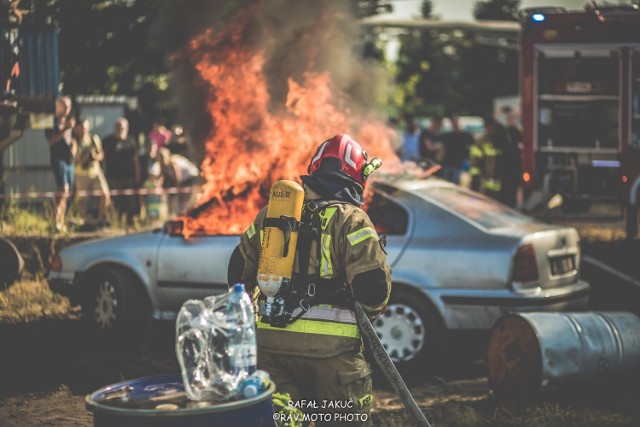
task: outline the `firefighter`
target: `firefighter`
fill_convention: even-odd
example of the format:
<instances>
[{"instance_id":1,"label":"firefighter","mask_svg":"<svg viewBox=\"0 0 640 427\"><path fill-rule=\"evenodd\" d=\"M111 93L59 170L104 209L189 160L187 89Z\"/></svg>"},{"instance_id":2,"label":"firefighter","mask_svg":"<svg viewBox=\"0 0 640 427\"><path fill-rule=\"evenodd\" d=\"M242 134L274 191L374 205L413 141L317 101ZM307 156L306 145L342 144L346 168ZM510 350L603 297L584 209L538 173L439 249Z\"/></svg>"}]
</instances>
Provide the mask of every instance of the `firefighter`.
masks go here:
<instances>
[{"instance_id":1,"label":"firefighter","mask_svg":"<svg viewBox=\"0 0 640 427\"><path fill-rule=\"evenodd\" d=\"M479 191L497 200L505 202L503 194L504 181L505 177L512 177L508 172L513 169L511 151L511 146L508 135L505 128L498 123L493 117L488 117L484 119L485 125L485 132L476 143L471 146L470 151L470 173L472 177L472 189Z\"/></svg>"},{"instance_id":2,"label":"firefighter","mask_svg":"<svg viewBox=\"0 0 640 427\"><path fill-rule=\"evenodd\" d=\"M480 139L477 140L470 146L469 157L470 166L469 173L471 177L471 181L470 188L475 191L482 191L482 181L484 169L484 165L485 157L483 147L483 145L485 138L483 134Z\"/></svg>"},{"instance_id":3,"label":"firefighter","mask_svg":"<svg viewBox=\"0 0 640 427\"><path fill-rule=\"evenodd\" d=\"M311 226L307 244L301 230L295 257L292 292L299 297L289 298L297 308L283 328L262 321L259 313L257 327L258 365L272 376L279 392L291 394L292 403L307 412L314 412L325 417L316 419L318 425L369 425L368 416L372 402L371 370L363 355L363 346L353 309L353 301L359 301L371 319L377 318L386 307L391 289L390 269L386 262L386 253L370 219L362 209L363 193L368 175L380 165L379 158L368 162L367 154L356 141L346 134L338 134L322 143L315 152L308 167L309 174L301 177L304 190L304 203L301 223ZM242 281L250 293L263 300L256 280L266 211L265 207L241 237L241 241L231 257L228 276L230 284ZM347 411L351 415L344 418L328 418L323 414ZM327 408L327 404L340 408Z\"/></svg>"}]
</instances>

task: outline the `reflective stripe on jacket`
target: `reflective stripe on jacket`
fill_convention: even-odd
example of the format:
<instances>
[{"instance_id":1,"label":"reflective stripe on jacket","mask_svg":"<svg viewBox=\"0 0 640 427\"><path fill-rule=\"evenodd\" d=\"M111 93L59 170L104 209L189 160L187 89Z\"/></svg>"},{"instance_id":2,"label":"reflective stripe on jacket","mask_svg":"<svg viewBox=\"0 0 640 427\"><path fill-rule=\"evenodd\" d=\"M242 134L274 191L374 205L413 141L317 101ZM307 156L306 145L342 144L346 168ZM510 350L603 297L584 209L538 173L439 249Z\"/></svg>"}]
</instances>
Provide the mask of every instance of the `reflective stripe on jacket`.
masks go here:
<instances>
[{"instance_id":1,"label":"reflective stripe on jacket","mask_svg":"<svg viewBox=\"0 0 640 427\"><path fill-rule=\"evenodd\" d=\"M390 283L390 270L386 263L386 256L379 243L379 238L368 216L358 207L344 203L328 204L318 212L320 223L320 239L312 241L308 274L313 274L317 271L322 279L344 278L349 285L355 275L374 269L380 269L386 272L388 283ZM275 353L313 357L331 357L346 351L357 350L361 345L360 333L352 311L338 307L324 304L314 306L300 318L284 328L274 327L259 320L257 324L257 339L259 348ZM267 209L263 209L254 222L241 237L240 250L245 260L245 267L242 278L245 283L252 284L256 283L257 268L260 249L260 234ZM301 309L294 309L292 319L299 313ZM389 294L381 296L380 300L386 299ZM296 259L295 268L296 273L299 265Z\"/></svg>"}]
</instances>

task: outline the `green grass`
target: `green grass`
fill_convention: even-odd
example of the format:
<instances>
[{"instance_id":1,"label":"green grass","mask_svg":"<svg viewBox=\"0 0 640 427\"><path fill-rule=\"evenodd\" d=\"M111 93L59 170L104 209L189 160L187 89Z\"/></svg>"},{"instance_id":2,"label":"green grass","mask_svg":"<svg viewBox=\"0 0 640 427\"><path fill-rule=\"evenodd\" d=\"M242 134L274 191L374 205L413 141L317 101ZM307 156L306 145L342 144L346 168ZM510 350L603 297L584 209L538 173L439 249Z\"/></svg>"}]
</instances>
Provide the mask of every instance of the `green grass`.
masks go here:
<instances>
[{"instance_id":1,"label":"green grass","mask_svg":"<svg viewBox=\"0 0 640 427\"><path fill-rule=\"evenodd\" d=\"M4 205L0 205L0 233L6 235L35 236L69 235L81 229L87 219L79 213L77 201L70 201L66 213L66 230L62 232L56 230L54 218L55 206L53 201L36 204L22 205L15 199L9 199ZM133 217L132 224L127 224L124 217L117 214L113 205L107 211L106 218L112 229L133 232L138 231L150 226L149 218L144 218L139 215Z\"/></svg>"},{"instance_id":2,"label":"green grass","mask_svg":"<svg viewBox=\"0 0 640 427\"><path fill-rule=\"evenodd\" d=\"M52 230L52 225L53 221L47 218L53 217L53 206L51 203L45 204L43 213L38 213L34 207L21 207L15 199L11 199L0 207L0 230L3 234L42 235L49 234Z\"/></svg>"},{"instance_id":3,"label":"green grass","mask_svg":"<svg viewBox=\"0 0 640 427\"><path fill-rule=\"evenodd\" d=\"M17 323L28 323L46 319L78 319L80 314L79 307L72 307L68 299L51 291L48 285L45 281L20 281L1 291L0 292L0 323L16 324Z\"/></svg>"}]
</instances>

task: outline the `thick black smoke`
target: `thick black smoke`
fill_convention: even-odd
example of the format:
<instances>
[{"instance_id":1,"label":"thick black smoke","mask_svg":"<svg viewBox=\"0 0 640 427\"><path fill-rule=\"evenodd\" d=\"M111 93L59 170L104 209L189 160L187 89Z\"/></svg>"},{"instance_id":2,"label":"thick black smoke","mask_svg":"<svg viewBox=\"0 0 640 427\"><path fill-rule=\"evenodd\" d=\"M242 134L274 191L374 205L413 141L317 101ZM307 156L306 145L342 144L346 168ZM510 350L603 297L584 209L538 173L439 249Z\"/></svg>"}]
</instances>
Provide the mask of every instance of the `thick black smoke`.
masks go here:
<instances>
[{"instance_id":1,"label":"thick black smoke","mask_svg":"<svg viewBox=\"0 0 640 427\"><path fill-rule=\"evenodd\" d=\"M304 71L329 72L334 85L348 96L349 105L351 110L370 109L373 105L377 87L385 82L379 67L362 59L363 46L359 24L353 13L352 2L341 0L168 0L163 3L159 18L154 27L154 40L167 52L168 58L179 58L179 54L192 39L208 29L231 33L232 29L227 27L231 17L241 11L250 14L249 23L242 37L248 50L263 53L266 59L264 70L268 83L272 110L276 112L284 107L287 90L287 79L291 77L301 83ZM210 96L198 86L198 76L187 61L168 59L171 63L174 90L180 106L180 116L190 128L195 143L203 142L214 126L205 107L205 96Z\"/></svg>"}]
</instances>

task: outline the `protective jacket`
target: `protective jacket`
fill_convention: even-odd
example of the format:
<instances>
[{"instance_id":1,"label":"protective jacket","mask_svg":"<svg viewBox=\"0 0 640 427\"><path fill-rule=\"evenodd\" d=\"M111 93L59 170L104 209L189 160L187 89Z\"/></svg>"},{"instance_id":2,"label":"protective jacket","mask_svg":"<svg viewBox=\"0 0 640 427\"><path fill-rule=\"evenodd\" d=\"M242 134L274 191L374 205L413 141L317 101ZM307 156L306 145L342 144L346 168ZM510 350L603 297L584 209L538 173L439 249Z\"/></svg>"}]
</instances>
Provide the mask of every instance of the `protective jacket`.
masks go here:
<instances>
[{"instance_id":1,"label":"protective jacket","mask_svg":"<svg viewBox=\"0 0 640 427\"><path fill-rule=\"evenodd\" d=\"M320 298L299 318L283 328L272 326L259 320L257 324L257 340L259 348L273 353L309 357L332 357L347 351L359 351L362 344L354 313L348 306L348 298L336 297L336 292L341 295L353 295L352 285L354 281L362 288L367 284L361 279L371 272L378 272L383 278L383 286L372 286L364 304L366 311L375 317L387 303L390 291L390 269L386 263L386 253L368 216L360 207L341 201L329 201L319 205L317 213L319 220L319 237L311 243L307 275L319 277L315 284L315 291ZM256 279L266 207L241 237L239 249L244 259L244 267L241 279L249 289L259 292ZM301 263L297 252L294 273L299 275ZM306 198L318 196L306 187ZM297 308L293 313L292 319L296 317L303 309ZM359 296L365 292L361 289L354 296L361 302Z\"/></svg>"},{"instance_id":2,"label":"protective jacket","mask_svg":"<svg viewBox=\"0 0 640 427\"><path fill-rule=\"evenodd\" d=\"M479 190L486 194L492 195L496 195L500 192L501 186L501 181L498 167L502 152L490 137L484 136L482 139L470 147L470 174L473 180L472 189Z\"/></svg>"}]
</instances>

